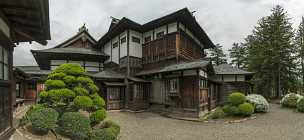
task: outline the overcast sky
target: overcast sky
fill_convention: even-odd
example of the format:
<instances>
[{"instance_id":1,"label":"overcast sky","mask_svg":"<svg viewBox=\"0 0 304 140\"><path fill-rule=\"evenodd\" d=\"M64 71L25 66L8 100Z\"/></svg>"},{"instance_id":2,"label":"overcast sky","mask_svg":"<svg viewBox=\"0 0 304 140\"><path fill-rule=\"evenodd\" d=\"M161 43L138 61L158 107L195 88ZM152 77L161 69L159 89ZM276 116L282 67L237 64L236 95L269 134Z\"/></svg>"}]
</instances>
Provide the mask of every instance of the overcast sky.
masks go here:
<instances>
[{"instance_id":1,"label":"overcast sky","mask_svg":"<svg viewBox=\"0 0 304 140\"><path fill-rule=\"evenodd\" d=\"M117 18L127 17L141 24L173 12L182 8L187 7L191 11L196 11L195 16L199 23L209 36L214 44L219 43L224 46L224 50L227 51L231 46L233 42L238 42L243 41L244 37L251 33L253 28L261 17L269 15L271 8L278 4L282 5L286 9L294 24L294 27L298 26L301 17L304 16L304 0L50 0L50 20L51 40L49 41L47 46L42 46L36 43L31 44L27 43L20 44L14 51L14 66L29 65L37 65L30 51L32 49L44 49L52 47L64 41L77 33L79 27L81 27L84 23L86 24L90 34L97 40L104 34L105 34L111 21L110 15Z\"/></svg>"}]
</instances>

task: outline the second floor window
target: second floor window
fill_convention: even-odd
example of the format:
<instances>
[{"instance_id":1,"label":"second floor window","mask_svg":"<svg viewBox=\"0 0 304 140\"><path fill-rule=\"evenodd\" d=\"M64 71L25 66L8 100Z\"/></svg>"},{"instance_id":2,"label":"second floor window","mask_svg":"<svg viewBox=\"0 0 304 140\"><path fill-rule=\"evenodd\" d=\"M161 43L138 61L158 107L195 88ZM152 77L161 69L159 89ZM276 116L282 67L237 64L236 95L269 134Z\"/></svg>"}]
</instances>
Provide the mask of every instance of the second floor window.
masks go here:
<instances>
[{"instance_id":1,"label":"second floor window","mask_svg":"<svg viewBox=\"0 0 304 140\"><path fill-rule=\"evenodd\" d=\"M116 42L113 44L113 48L119 47L118 46L118 42Z\"/></svg>"},{"instance_id":2,"label":"second floor window","mask_svg":"<svg viewBox=\"0 0 304 140\"><path fill-rule=\"evenodd\" d=\"M144 41L145 39L145 43L152 41L151 40L151 36L146 36L148 37L145 37Z\"/></svg>"},{"instance_id":3,"label":"second floor window","mask_svg":"<svg viewBox=\"0 0 304 140\"><path fill-rule=\"evenodd\" d=\"M132 36L132 42L139 43L140 45L140 39L136 37Z\"/></svg>"},{"instance_id":4,"label":"second floor window","mask_svg":"<svg viewBox=\"0 0 304 140\"><path fill-rule=\"evenodd\" d=\"M160 32L159 31L156 35L156 39L161 38L164 36L164 31Z\"/></svg>"},{"instance_id":5,"label":"second floor window","mask_svg":"<svg viewBox=\"0 0 304 140\"><path fill-rule=\"evenodd\" d=\"M126 42L126 37L124 37L120 39L120 43L122 44Z\"/></svg>"}]
</instances>

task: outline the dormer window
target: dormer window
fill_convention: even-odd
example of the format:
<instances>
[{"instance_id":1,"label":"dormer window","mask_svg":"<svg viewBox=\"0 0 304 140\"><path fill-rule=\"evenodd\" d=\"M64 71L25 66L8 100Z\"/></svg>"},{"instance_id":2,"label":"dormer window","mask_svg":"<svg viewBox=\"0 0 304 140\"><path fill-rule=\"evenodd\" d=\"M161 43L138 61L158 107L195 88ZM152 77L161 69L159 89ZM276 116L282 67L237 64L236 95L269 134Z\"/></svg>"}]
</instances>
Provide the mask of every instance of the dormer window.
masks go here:
<instances>
[{"instance_id":1,"label":"dormer window","mask_svg":"<svg viewBox=\"0 0 304 140\"><path fill-rule=\"evenodd\" d=\"M162 32L158 32L156 35L156 39L161 38L164 36L164 31L160 31Z\"/></svg>"},{"instance_id":2,"label":"dormer window","mask_svg":"<svg viewBox=\"0 0 304 140\"><path fill-rule=\"evenodd\" d=\"M136 37L132 36L132 42L139 43L140 45L140 39Z\"/></svg>"},{"instance_id":3,"label":"dormer window","mask_svg":"<svg viewBox=\"0 0 304 140\"><path fill-rule=\"evenodd\" d=\"M122 37L120 40L121 45L122 44L126 42L126 37Z\"/></svg>"},{"instance_id":4,"label":"dormer window","mask_svg":"<svg viewBox=\"0 0 304 140\"><path fill-rule=\"evenodd\" d=\"M119 47L118 46L118 42L116 42L113 44L113 48Z\"/></svg>"},{"instance_id":5,"label":"dormer window","mask_svg":"<svg viewBox=\"0 0 304 140\"><path fill-rule=\"evenodd\" d=\"M145 37L144 41L145 39L145 43L152 41L151 40L151 36L146 36L148 37Z\"/></svg>"}]
</instances>

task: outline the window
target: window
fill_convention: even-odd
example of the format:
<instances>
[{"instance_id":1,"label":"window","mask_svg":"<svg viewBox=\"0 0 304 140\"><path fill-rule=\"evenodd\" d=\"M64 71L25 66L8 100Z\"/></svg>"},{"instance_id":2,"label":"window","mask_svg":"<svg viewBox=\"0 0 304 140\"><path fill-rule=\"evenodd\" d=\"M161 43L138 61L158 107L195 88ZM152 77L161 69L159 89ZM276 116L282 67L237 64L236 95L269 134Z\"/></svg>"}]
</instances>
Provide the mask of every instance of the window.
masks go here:
<instances>
[{"instance_id":1,"label":"window","mask_svg":"<svg viewBox=\"0 0 304 140\"><path fill-rule=\"evenodd\" d=\"M170 80L169 81L169 91L170 93L174 93L178 92L178 79L172 79Z\"/></svg>"},{"instance_id":2,"label":"window","mask_svg":"<svg viewBox=\"0 0 304 140\"><path fill-rule=\"evenodd\" d=\"M160 32L159 31L156 35L157 40L158 38L162 38L164 35L164 31Z\"/></svg>"},{"instance_id":3,"label":"window","mask_svg":"<svg viewBox=\"0 0 304 140\"><path fill-rule=\"evenodd\" d=\"M120 96L120 88L108 88L109 101L110 100L120 100L121 99Z\"/></svg>"},{"instance_id":4,"label":"window","mask_svg":"<svg viewBox=\"0 0 304 140\"><path fill-rule=\"evenodd\" d=\"M120 43L122 44L126 42L126 37L124 37L120 39Z\"/></svg>"},{"instance_id":5,"label":"window","mask_svg":"<svg viewBox=\"0 0 304 140\"><path fill-rule=\"evenodd\" d=\"M7 50L0 46L0 80L9 80L9 63L8 65L9 61L9 52Z\"/></svg>"},{"instance_id":6,"label":"window","mask_svg":"<svg viewBox=\"0 0 304 140\"><path fill-rule=\"evenodd\" d=\"M140 39L136 37L132 36L132 42L139 43L140 45Z\"/></svg>"},{"instance_id":7,"label":"window","mask_svg":"<svg viewBox=\"0 0 304 140\"><path fill-rule=\"evenodd\" d=\"M205 79L201 79L200 82L200 88L208 88L208 81Z\"/></svg>"},{"instance_id":8,"label":"window","mask_svg":"<svg viewBox=\"0 0 304 140\"><path fill-rule=\"evenodd\" d=\"M113 48L119 47L118 46L118 42L114 42L116 43L113 43Z\"/></svg>"},{"instance_id":9,"label":"window","mask_svg":"<svg viewBox=\"0 0 304 140\"><path fill-rule=\"evenodd\" d=\"M151 40L151 36L146 36L148 37L145 37L144 41L145 39L145 43L152 41Z\"/></svg>"}]
</instances>

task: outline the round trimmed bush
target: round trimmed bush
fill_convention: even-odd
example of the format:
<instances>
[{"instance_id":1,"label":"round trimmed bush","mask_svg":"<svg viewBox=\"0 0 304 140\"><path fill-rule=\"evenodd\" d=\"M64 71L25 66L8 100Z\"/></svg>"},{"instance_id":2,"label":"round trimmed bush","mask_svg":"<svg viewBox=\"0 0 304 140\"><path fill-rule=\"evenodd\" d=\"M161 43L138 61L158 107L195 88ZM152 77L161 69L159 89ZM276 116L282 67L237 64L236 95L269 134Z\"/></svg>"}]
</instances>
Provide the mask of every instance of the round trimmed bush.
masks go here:
<instances>
[{"instance_id":1,"label":"round trimmed bush","mask_svg":"<svg viewBox=\"0 0 304 140\"><path fill-rule=\"evenodd\" d=\"M46 81L45 84L45 85L48 90L53 89L57 89L64 88L66 86L64 82L61 80L52 80L50 79Z\"/></svg>"},{"instance_id":2,"label":"round trimmed bush","mask_svg":"<svg viewBox=\"0 0 304 140\"><path fill-rule=\"evenodd\" d=\"M223 112L227 115L232 116L240 114L239 113L239 111L238 107L230 105L226 105L222 108L223 110Z\"/></svg>"},{"instance_id":3,"label":"round trimmed bush","mask_svg":"<svg viewBox=\"0 0 304 140\"><path fill-rule=\"evenodd\" d=\"M301 95L292 93L288 94L287 94L282 98L281 103L281 105L284 107L296 108L297 107L297 103L298 101L301 97Z\"/></svg>"},{"instance_id":4,"label":"round trimmed bush","mask_svg":"<svg viewBox=\"0 0 304 140\"><path fill-rule=\"evenodd\" d=\"M78 96L74 99L73 103L74 101L74 104L78 109L89 110L93 108L93 102L91 98L87 96Z\"/></svg>"},{"instance_id":5,"label":"round trimmed bush","mask_svg":"<svg viewBox=\"0 0 304 140\"><path fill-rule=\"evenodd\" d=\"M244 103L246 100L246 96L243 94L239 92L235 92L231 94L228 96L228 102L232 104L233 105L238 105Z\"/></svg>"},{"instance_id":6,"label":"round trimmed bush","mask_svg":"<svg viewBox=\"0 0 304 140\"><path fill-rule=\"evenodd\" d=\"M60 72L58 73L53 73L49 74L47 78L49 79L56 80L61 80L67 75L64 73Z\"/></svg>"},{"instance_id":7,"label":"round trimmed bush","mask_svg":"<svg viewBox=\"0 0 304 140\"><path fill-rule=\"evenodd\" d=\"M226 115L225 114L222 108L219 107L215 109L216 110L211 111L207 118L210 119L215 119L222 118Z\"/></svg>"},{"instance_id":8,"label":"round trimmed bush","mask_svg":"<svg viewBox=\"0 0 304 140\"><path fill-rule=\"evenodd\" d=\"M102 98L96 93L97 94L93 94L92 97L91 95L95 109L100 109L104 107L105 106L105 102L103 98Z\"/></svg>"},{"instance_id":9,"label":"round trimmed bush","mask_svg":"<svg viewBox=\"0 0 304 140\"><path fill-rule=\"evenodd\" d=\"M89 118L85 117L85 116L78 112L67 112L66 114L65 112L59 120L59 124L58 131L62 134L66 136L68 136L73 139L80 140L88 139L89 137L89 135L92 129L91 130L90 122Z\"/></svg>"},{"instance_id":10,"label":"round trimmed bush","mask_svg":"<svg viewBox=\"0 0 304 140\"><path fill-rule=\"evenodd\" d=\"M301 98L297 103L297 111L304 113L304 98Z\"/></svg>"},{"instance_id":11,"label":"round trimmed bush","mask_svg":"<svg viewBox=\"0 0 304 140\"><path fill-rule=\"evenodd\" d=\"M120 126L115 123L111 121L106 121L102 126L102 127L95 130L93 130L92 137L89 139L94 140L113 140L117 139L118 134L119 136L120 130Z\"/></svg>"},{"instance_id":12,"label":"round trimmed bush","mask_svg":"<svg viewBox=\"0 0 304 140\"><path fill-rule=\"evenodd\" d=\"M247 102L251 103L254 107L254 111L257 112L268 112L269 110L269 104L266 99L262 96L257 94L251 94L247 96L246 97Z\"/></svg>"},{"instance_id":13,"label":"round trimmed bush","mask_svg":"<svg viewBox=\"0 0 304 140\"><path fill-rule=\"evenodd\" d=\"M76 80L80 83L85 84L94 84L93 80L91 78L82 76L79 76L79 78L78 76Z\"/></svg>"},{"instance_id":14,"label":"round trimmed bush","mask_svg":"<svg viewBox=\"0 0 304 140\"><path fill-rule=\"evenodd\" d=\"M106 118L106 110L104 109L100 109L100 110L93 112L90 116L91 125L92 124L97 124L102 121Z\"/></svg>"},{"instance_id":15,"label":"round trimmed bush","mask_svg":"<svg viewBox=\"0 0 304 140\"><path fill-rule=\"evenodd\" d=\"M248 103L245 103L241 104L238 106L239 114L243 116L251 116L254 112L254 108L252 104Z\"/></svg>"},{"instance_id":16,"label":"round trimmed bush","mask_svg":"<svg viewBox=\"0 0 304 140\"><path fill-rule=\"evenodd\" d=\"M73 89L77 96L85 96L89 95L89 91L82 87L78 86Z\"/></svg>"},{"instance_id":17,"label":"round trimmed bush","mask_svg":"<svg viewBox=\"0 0 304 140\"><path fill-rule=\"evenodd\" d=\"M39 94L39 98L42 100L46 100L46 99L48 96L48 92L44 91L41 91Z\"/></svg>"},{"instance_id":18,"label":"round trimmed bush","mask_svg":"<svg viewBox=\"0 0 304 140\"><path fill-rule=\"evenodd\" d=\"M78 64L66 63L67 64L63 64L56 68L52 73L60 73L60 72L64 73L68 75L76 76L85 75L85 71L86 73L85 69Z\"/></svg>"},{"instance_id":19,"label":"round trimmed bush","mask_svg":"<svg viewBox=\"0 0 304 140\"><path fill-rule=\"evenodd\" d=\"M30 114L29 118L32 125L32 130L37 133L45 134L46 133L50 130L53 130L56 126L57 120L59 115L57 111L51 108L40 108L35 110Z\"/></svg>"},{"instance_id":20,"label":"round trimmed bush","mask_svg":"<svg viewBox=\"0 0 304 140\"><path fill-rule=\"evenodd\" d=\"M34 112L37 110L45 108L45 105L39 104L34 104L36 105L32 105L26 113L21 119L19 125L22 126L27 124L30 123L30 117L33 111Z\"/></svg>"},{"instance_id":21,"label":"round trimmed bush","mask_svg":"<svg viewBox=\"0 0 304 140\"><path fill-rule=\"evenodd\" d=\"M65 83L70 85L75 83L76 81L76 80L75 76L68 75L64 77L63 80Z\"/></svg>"},{"instance_id":22,"label":"round trimmed bush","mask_svg":"<svg viewBox=\"0 0 304 140\"><path fill-rule=\"evenodd\" d=\"M94 93L98 92L99 90L99 88L94 84L89 84L88 86L91 92Z\"/></svg>"}]
</instances>

